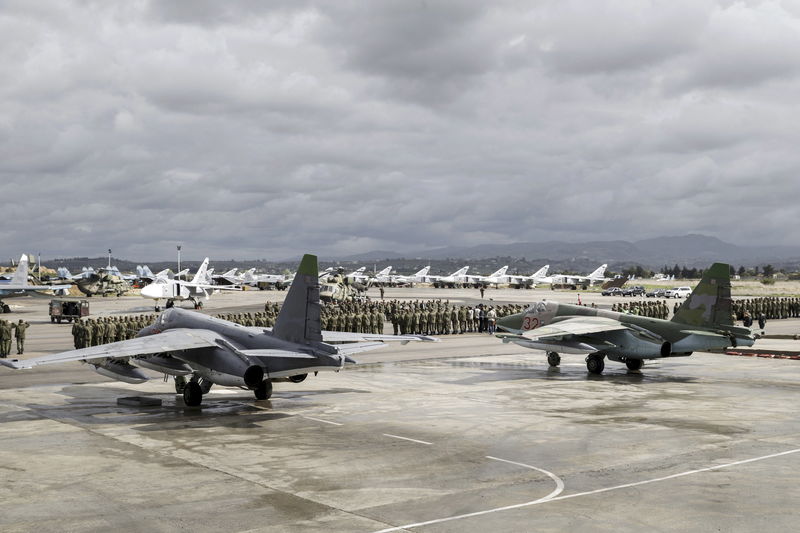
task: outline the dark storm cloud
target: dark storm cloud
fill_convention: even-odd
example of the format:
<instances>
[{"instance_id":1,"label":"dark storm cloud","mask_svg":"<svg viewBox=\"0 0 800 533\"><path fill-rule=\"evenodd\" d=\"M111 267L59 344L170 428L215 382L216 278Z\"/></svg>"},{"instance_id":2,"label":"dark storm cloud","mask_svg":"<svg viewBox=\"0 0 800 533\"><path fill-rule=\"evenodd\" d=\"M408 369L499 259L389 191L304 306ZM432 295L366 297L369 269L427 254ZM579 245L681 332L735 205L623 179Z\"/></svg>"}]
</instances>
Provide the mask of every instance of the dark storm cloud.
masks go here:
<instances>
[{"instance_id":1,"label":"dark storm cloud","mask_svg":"<svg viewBox=\"0 0 800 533\"><path fill-rule=\"evenodd\" d=\"M172 256L176 243L183 242L185 257L281 258L311 250L331 257L375 249L411 251L448 245L557 239L629 239L698 231L741 243L795 243L798 234L785 223L800 216L795 202L799 136L795 118L798 89L800 14L790 3L696 0L648 3L637 1L552 2L206 2L78 3L6 2L0 16L0 172L3 222L0 253L9 258L24 250L52 256L99 255L110 246L117 255L145 260Z\"/></svg>"}]
</instances>

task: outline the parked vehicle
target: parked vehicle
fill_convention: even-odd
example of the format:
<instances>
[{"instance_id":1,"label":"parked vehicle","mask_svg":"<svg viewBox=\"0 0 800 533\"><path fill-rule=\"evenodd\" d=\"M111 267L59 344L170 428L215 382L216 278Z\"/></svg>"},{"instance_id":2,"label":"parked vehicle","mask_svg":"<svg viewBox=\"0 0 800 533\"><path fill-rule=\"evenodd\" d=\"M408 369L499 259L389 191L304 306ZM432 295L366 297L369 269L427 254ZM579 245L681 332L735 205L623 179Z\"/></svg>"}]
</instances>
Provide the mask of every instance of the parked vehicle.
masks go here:
<instances>
[{"instance_id":1,"label":"parked vehicle","mask_svg":"<svg viewBox=\"0 0 800 533\"><path fill-rule=\"evenodd\" d=\"M621 296L623 291L620 287L611 287L613 288L606 289L601 292L601 295L606 296Z\"/></svg>"},{"instance_id":2,"label":"parked vehicle","mask_svg":"<svg viewBox=\"0 0 800 533\"><path fill-rule=\"evenodd\" d=\"M645 289L641 286L635 286L631 287L623 288L622 292L622 296L641 296L645 294Z\"/></svg>"},{"instance_id":3,"label":"parked vehicle","mask_svg":"<svg viewBox=\"0 0 800 533\"><path fill-rule=\"evenodd\" d=\"M661 298L665 297L665 294L666 290L664 289L653 289L645 294L646 297L651 298L649 297Z\"/></svg>"},{"instance_id":4,"label":"parked vehicle","mask_svg":"<svg viewBox=\"0 0 800 533\"><path fill-rule=\"evenodd\" d=\"M89 304L87 300L75 298L58 298L50 300L49 307L49 314L51 323L60 323L64 320L70 322L76 321L83 317L89 316Z\"/></svg>"},{"instance_id":5,"label":"parked vehicle","mask_svg":"<svg viewBox=\"0 0 800 533\"><path fill-rule=\"evenodd\" d=\"M666 291L663 297L670 298L683 298L687 297L691 294L692 290L689 286L682 287L675 287Z\"/></svg>"}]
</instances>

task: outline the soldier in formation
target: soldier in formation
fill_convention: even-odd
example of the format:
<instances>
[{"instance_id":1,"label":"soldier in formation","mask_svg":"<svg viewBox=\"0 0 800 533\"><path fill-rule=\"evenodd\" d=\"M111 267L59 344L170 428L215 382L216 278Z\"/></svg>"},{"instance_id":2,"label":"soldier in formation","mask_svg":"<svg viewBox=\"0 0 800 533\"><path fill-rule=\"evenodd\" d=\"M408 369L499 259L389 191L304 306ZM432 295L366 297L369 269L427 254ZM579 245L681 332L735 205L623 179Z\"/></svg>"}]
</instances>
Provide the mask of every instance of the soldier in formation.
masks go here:
<instances>
[{"instance_id":1,"label":"soldier in formation","mask_svg":"<svg viewBox=\"0 0 800 533\"><path fill-rule=\"evenodd\" d=\"M131 315L115 317L100 317L80 320L73 323L72 332L75 349L85 348L134 338L139 331L155 321L155 315Z\"/></svg>"},{"instance_id":2,"label":"soldier in formation","mask_svg":"<svg viewBox=\"0 0 800 533\"><path fill-rule=\"evenodd\" d=\"M734 300L732 306L732 311L735 315L737 320L741 320L746 323L748 317L752 318L756 318L763 314L766 320L771 320L793 318L800 318L800 298L794 297L762 297L760 298L751 298Z\"/></svg>"},{"instance_id":3,"label":"soldier in formation","mask_svg":"<svg viewBox=\"0 0 800 533\"><path fill-rule=\"evenodd\" d=\"M669 308L666 301L652 300L645 300L641 301L628 301L612 304L611 311L654 318L664 319L665 320L669 318ZM676 306L674 312L678 311Z\"/></svg>"}]
</instances>

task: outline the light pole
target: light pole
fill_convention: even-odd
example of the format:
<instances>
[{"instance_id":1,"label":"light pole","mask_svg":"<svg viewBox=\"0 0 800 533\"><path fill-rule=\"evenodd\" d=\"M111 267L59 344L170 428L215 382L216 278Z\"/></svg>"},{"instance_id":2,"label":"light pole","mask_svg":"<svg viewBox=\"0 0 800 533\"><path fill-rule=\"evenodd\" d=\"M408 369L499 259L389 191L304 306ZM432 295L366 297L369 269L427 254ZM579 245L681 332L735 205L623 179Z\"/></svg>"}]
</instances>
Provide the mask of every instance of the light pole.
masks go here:
<instances>
[{"instance_id":1,"label":"light pole","mask_svg":"<svg viewBox=\"0 0 800 533\"><path fill-rule=\"evenodd\" d=\"M108 269L110 272L111 268L111 258L112 250L110 249L108 249Z\"/></svg>"},{"instance_id":2,"label":"light pole","mask_svg":"<svg viewBox=\"0 0 800 533\"><path fill-rule=\"evenodd\" d=\"M181 272L181 246L182 248L181 244L177 245L177 272Z\"/></svg>"}]
</instances>

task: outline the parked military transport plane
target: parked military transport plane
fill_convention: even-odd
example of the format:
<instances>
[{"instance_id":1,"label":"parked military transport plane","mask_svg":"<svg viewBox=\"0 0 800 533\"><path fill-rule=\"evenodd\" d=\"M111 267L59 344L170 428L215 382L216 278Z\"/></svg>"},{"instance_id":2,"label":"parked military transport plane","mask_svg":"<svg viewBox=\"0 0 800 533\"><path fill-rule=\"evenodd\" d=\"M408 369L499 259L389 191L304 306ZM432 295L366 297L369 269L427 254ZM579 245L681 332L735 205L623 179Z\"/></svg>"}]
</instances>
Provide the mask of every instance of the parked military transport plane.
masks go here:
<instances>
[{"instance_id":1,"label":"parked military transport plane","mask_svg":"<svg viewBox=\"0 0 800 533\"><path fill-rule=\"evenodd\" d=\"M695 351L715 351L738 346L752 346L755 340L750 329L735 326L731 318L731 289L729 264L715 263L705 273L700 282L670 321L547 301L541 301L530 306L525 312L498 319L497 327L508 332L496 335L505 342L512 342L528 348L547 351L549 366L559 366L560 353L590 354L585 358L589 373L600 374L604 368L604 358L623 363L631 370L640 370L645 359L651 359L691 355Z\"/></svg>"},{"instance_id":2,"label":"parked military transport plane","mask_svg":"<svg viewBox=\"0 0 800 533\"><path fill-rule=\"evenodd\" d=\"M142 329L136 338L24 360L16 359L0 360L1 365L16 369L24 369L46 364L79 361L86 362L102 375L133 384L141 383L149 379L138 366L176 377L176 390L182 391L186 405L197 406L213 384L251 389L259 400L268 399L272 392L272 381L286 379L297 383L303 381L308 373L326 370L338 371L348 362L354 362L349 355L382 347L385 340L401 341L433 341L437 339L416 335L402 336L321 331L317 256L305 254L272 330L246 327L191 311L175 308L164 311L153 324ZM329 345L324 341L349 343Z\"/></svg>"}]
</instances>

